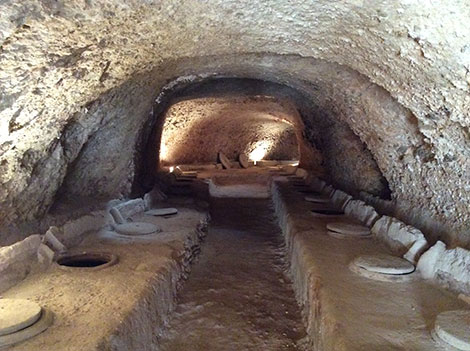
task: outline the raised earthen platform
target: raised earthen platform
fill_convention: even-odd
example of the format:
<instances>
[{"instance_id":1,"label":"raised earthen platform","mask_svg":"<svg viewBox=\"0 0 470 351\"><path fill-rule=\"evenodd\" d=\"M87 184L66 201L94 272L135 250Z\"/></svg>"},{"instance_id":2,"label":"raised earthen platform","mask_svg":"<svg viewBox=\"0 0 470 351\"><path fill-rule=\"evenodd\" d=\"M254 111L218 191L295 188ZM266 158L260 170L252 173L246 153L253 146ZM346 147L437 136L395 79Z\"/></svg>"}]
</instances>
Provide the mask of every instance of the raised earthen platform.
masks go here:
<instances>
[{"instance_id":1,"label":"raised earthen platform","mask_svg":"<svg viewBox=\"0 0 470 351\"><path fill-rule=\"evenodd\" d=\"M178 209L178 214L168 218L149 216L142 213L132 217L133 220L153 223L163 230L159 233L142 236L123 236L110 231L90 232L78 246L73 248L73 252L91 251L108 252L118 256L118 263L102 269L61 267L54 263L46 272L31 275L25 280L4 293L2 297L28 299L52 311L55 316L53 325L41 334L8 349L14 351L32 351L45 350L49 351L112 350L147 350L156 348L156 335L168 317L174 306L175 295L178 287L188 274L191 261L197 255L200 241L205 234L207 222L207 214L195 208L192 200L188 199L184 201L168 202L164 204Z\"/></svg>"},{"instance_id":2,"label":"raised earthen platform","mask_svg":"<svg viewBox=\"0 0 470 351\"><path fill-rule=\"evenodd\" d=\"M273 200L288 247L291 264L291 272L298 301L302 304L302 308L313 350L336 351L348 351L361 350L374 351L411 350L415 351L448 350L445 346L440 345L433 341L431 334L436 316L443 311L469 308L455 294L427 283L417 276L413 279L405 282L384 282L372 280L356 274L349 269L349 265L352 260L361 255L388 253L386 249L374 240L346 239L338 239L327 235L326 225L331 219L324 217L313 217L310 210L315 206L303 200L303 195L284 182L275 182L273 186ZM357 223L354 219L345 216L342 220Z\"/></svg>"},{"instance_id":3,"label":"raised earthen platform","mask_svg":"<svg viewBox=\"0 0 470 351\"><path fill-rule=\"evenodd\" d=\"M4 293L2 297L27 299L35 302L54 313L54 323L43 333L10 349L14 351L59 350L87 351L96 350L159 350L163 327L168 324L175 306L176 293L189 272L191 262L199 252L199 242L205 234L208 215L189 197L173 198L161 205L177 208L178 214L164 217L150 216L142 212L131 217L134 222L146 222L155 224L162 231L154 234L131 236L119 234L111 230L91 231L84 236L82 242L70 251L78 253L88 251L109 253L118 256L118 262L101 269L61 267L56 264L45 272L33 274ZM468 305L459 299L455 293L424 281L418 272L407 274L409 279L380 281L358 274L351 269L351 263L359 256L391 254L377 239L349 237L339 239L328 235L327 224L332 222L360 224L358 220L346 215L317 217L310 210L335 206L304 201L305 194L297 190L287 176L266 175L254 178L256 183L270 188L275 211L286 243L290 274L297 301L300 305L308 336L301 343L315 351L416 351L451 350L448 346L432 338L436 317L442 312L468 309ZM217 184L222 187L241 184L246 175L236 172ZM227 201L218 199L219 212L227 209ZM240 215L234 223L244 227L246 218ZM184 338L184 333L175 329L178 338ZM202 282L208 277L205 272L199 277ZM228 253L230 259L243 260ZM209 271L212 262L205 258ZM269 200L243 200L248 202ZM241 310L250 309L244 305Z\"/></svg>"}]
</instances>

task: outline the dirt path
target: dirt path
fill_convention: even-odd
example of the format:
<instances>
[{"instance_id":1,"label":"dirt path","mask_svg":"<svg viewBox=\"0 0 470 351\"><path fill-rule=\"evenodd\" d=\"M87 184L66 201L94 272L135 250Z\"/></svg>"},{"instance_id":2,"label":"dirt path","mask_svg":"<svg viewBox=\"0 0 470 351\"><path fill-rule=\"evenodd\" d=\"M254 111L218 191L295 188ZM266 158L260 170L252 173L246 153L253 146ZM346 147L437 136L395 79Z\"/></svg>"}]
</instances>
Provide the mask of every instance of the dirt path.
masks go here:
<instances>
[{"instance_id":1,"label":"dirt path","mask_svg":"<svg viewBox=\"0 0 470 351\"><path fill-rule=\"evenodd\" d=\"M169 326L162 337L160 351L193 351L292 350L303 350L302 344L305 336L305 331L290 282L284 273L286 268L282 236L276 223L268 200L240 199L217 199L212 203L212 222L209 229L209 234L199 259L178 297L178 304Z\"/></svg>"}]
</instances>

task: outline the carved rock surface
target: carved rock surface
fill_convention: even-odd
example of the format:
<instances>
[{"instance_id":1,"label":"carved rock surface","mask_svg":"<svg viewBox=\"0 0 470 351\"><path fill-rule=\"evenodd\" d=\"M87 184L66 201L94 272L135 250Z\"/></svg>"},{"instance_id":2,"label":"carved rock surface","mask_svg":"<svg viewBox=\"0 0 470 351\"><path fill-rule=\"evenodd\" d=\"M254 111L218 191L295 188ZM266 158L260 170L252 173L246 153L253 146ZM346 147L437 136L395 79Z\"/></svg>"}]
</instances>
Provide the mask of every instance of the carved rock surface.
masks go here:
<instances>
[{"instance_id":1,"label":"carved rock surface","mask_svg":"<svg viewBox=\"0 0 470 351\"><path fill-rule=\"evenodd\" d=\"M418 262L417 269L425 279L428 279L453 290L469 295L470 293L470 251L459 247L448 250L443 242L439 241L422 255Z\"/></svg>"},{"instance_id":2,"label":"carved rock surface","mask_svg":"<svg viewBox=\"0 0 470 351\"><path fill-rule=\"evenodd\" d=\"M392 251L394 253L398 255L402 255L412 263L416 263L421 255L428 246L428 243L422 232L415 228L402 222L395 218L386 216L382 216L374 225L371 230L374 236L387 245Z\"/></svg>"},{"instance_id":3,"label":"carved rock surface","mask_svg":"<svg viewBox=\"0 0 470 351\"><path fill-rule=\"evenodd\" d=\"M470 192L470 163L469 114L470 26L464 25L470 17L470 5L467 1L425 2L401 0L390 2L275 1L249 2L218 0L207 2L192 0L180 2L161 2L133 0L62 1L6 0L0 7L0 226L42 218L53 205L59 190L68 195L112 198L129 195L142 167L142 153L150 129L158 124L152 112L167 101L177 87L217 77L238 77L260 79L285 85L303 93L304 104L300 105L307 139L326 155L325 167L330 178L348 192L363 191L382 196L389 189L398 209L412 208L442 224L445 241L470 245L468 232Z\"/></svg>"},{"instance_id":4,"label":"carved rock surface","mask_svg":"<svg viewBox=\"0 0 470 351\"><path fill-rule=\"evenodd\" d=\"M40 235L32 235L23 240L12 245L0 248L0 292L4 291L25 278L37 263L37 251L41 243L41 239Z\"/></svg>"},{"instance_id":5,"label":"carved rock surface","mask_svg":"<svg viewBox=\"0 0 470 351\"><path fill-rule=\"evenodd\" d=\"M359 200L351 200L345 204L344 210L346 214L356 218L360 220L366 226L370 227L377 221L380 216L379 215L372 206L366 205L363 201Z\"/></svg>"}]
</instances>

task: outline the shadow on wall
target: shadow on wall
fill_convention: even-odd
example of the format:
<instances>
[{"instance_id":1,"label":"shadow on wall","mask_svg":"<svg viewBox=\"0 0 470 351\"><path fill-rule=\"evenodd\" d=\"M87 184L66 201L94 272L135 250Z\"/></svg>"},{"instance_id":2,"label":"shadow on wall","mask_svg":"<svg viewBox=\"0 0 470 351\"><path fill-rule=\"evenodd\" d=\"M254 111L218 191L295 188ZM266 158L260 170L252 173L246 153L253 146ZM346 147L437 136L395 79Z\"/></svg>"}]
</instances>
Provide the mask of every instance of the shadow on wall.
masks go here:
<instances>
[{"instance_id":1,"label":"shadow on wall","mask_svg":"<svg viewBox=\"0 0 470 351\"><path fill-rule=\"evenodd\" d=\"M387 181L368 147L353 131L347 124L337 120L335 116L325 111L316 108L310 104L301 101L299 109L305 124L305 139L323 155L321 164L325 172L323 177L336 187L356 196L361 192L365 192L386 200L391 200L391 190Z\"/></svg>"}]
</instances>

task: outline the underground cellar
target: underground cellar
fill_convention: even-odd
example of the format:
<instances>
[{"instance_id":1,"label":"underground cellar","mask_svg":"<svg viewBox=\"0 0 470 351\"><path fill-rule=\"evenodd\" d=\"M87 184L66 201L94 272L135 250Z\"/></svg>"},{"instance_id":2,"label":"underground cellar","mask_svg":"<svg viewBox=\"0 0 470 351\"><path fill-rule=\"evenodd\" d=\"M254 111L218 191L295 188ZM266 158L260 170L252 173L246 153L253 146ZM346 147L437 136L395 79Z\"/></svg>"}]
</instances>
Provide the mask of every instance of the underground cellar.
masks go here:
<instances>
[{"instance_id":1,"label":"underground cellar","mask_svg":"<svg viewBox=\"0 0 470 351\"><path fill-rule=\"evenodd\" d=\"M15 351L60 350L470 350L470 43L470 4L457 0L437 2L405 0L368 3L357 1L153 1L132 0L8 1L0 3L0 348Z\"/></svg>"}]
</instances>

